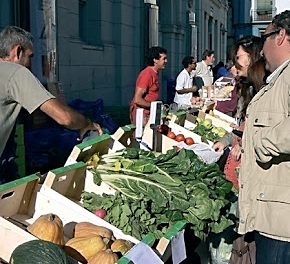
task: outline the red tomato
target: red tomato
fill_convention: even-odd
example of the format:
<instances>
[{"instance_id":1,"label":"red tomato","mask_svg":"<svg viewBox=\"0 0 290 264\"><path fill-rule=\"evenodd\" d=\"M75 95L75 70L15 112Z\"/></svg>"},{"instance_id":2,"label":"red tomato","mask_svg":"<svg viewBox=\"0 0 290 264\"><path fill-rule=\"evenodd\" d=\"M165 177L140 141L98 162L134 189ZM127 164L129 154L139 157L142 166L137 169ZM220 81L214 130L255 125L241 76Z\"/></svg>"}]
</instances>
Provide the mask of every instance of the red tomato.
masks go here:
<instances>
[{"instance_id":1,"label":"red tomato","mask_svg":"<svg viewBox=\"0 0 290 264\"><path fill-rule=\"evenodd\" d=\"M195 143L193 139L190 137L186 137L188 138L185 138L184 142L188 145L191 145Z\"/></svg>"},{"instance_id":2,"label":"red tomato","mask_svg":"<svg viewBox=\"0 0 290 264\"><path fill-rule=\"evenodd\" d=\"M175 139L176 136L174 132L170 131L167 133L167 136L172 139Z\"/></svg>"},{"instance_id":3,"label":"red tomato","mask_svg":"<svg viewBox=\"0 0 290 264\"><path fill-rule=\"evenodd\" d=\"M182 134L178 134L177 136L176 134L175 140L179 142L186 140L185 139L184 135Z\"/></svg>"}]
</instances>

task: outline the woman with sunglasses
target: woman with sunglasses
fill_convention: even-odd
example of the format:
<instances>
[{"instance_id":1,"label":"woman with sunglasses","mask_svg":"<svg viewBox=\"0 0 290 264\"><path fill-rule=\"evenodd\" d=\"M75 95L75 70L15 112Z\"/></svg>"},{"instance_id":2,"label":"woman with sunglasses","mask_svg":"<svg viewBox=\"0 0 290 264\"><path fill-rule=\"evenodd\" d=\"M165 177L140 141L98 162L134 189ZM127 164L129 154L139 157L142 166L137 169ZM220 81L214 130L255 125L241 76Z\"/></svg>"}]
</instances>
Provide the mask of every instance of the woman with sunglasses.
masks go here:
<instances>
[{"instance_id":1,"label":"woman with sunglasses","mask_svg":"<svg viewBox=\"0 0 290 264\"><path fill-rule=\"evenodd\" d=\"M236 133L229 133L218 142L215 143L213 147L216 151L223 151L226 147L231 146L231 150L228 156L224 169L225 174L227 179L231 181L236 189L239 190L239 185L237 171L240 166L241 150L241 142L242 132L245 126L246 112L249 103L256 92L260 89L264 82L265 78L265 64L260 54L262 47L262 43L261 38L253 36L246 36L239 40L232 48L232 58L235 66L238 72L238 77L236 87L238 94L237 112L236 115L237 124L234 128ZM236 234L232 236L233 245L231 257L229 263L254 263L255 259L255 245L253 242L252 234L247 235L246 237ZM245 239L249 241L245 243Z\"/></svg>"}]
</instances>

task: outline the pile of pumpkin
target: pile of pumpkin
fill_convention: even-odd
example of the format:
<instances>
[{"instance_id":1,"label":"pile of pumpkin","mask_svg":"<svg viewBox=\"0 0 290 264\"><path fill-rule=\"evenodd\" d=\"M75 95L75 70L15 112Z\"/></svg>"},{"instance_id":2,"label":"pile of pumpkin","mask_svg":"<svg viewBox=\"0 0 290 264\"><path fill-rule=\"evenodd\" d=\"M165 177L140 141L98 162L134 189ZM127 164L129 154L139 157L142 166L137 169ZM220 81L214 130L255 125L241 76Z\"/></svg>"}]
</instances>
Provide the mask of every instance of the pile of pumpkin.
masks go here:
<instances>
[{"instance_id":1,"label":"pile of pumpkin","mask_svg":"<svg viewBox=\"0 0 290 264\"><path fill-rule=\"evenodd\" d=\"M29 241L17 247L13 252L11 256L10 263L17 264L24 264L23 254L23 250L21 247L33 249L33 246L29 245L31 242L35 244L39 243L42 245L42 249L38 246L34 253L36 255L40 258L39 254L42 250L45 252L41 262L32 262L31 256L26 260L31 264L36 263L75 263L71 260L67 262L61 262L45 260L44 258L60 254L59 249L74 259L82 263L95 264L113 264L117 263L118 259L125 254L128 250L132 248L134 244L129 241L121 239L115 239L113 233L110 229L87 222L80 222L75 224L73 231L73 237L66 242L65 243L64 231L64 227L61 219L57 215L51 214L47 214L39 217L34 223L27 227L27 231L41 240ZM52 251L51 254L47 254L48 250ZM62 258L66 258L63 255Z\"/></svg>"}]
</instances>

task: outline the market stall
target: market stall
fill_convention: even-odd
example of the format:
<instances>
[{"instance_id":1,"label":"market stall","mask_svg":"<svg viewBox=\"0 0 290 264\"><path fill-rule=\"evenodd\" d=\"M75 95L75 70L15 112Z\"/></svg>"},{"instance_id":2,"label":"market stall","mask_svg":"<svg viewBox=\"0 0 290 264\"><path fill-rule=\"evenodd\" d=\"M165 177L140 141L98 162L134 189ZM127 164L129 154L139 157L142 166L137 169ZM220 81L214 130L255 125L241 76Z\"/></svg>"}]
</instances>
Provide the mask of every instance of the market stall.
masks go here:
<instances>
[{"instance_id":1,"label":"market stall","mask_svg":"<svg viewBox=\"0 0 290 264\"><path fill-rule=\"evenodd\" d=\"M210 113L199 109L197 114L189 109L180 114L176 112L165 113L171 120L164 119L164 113L158 112L162 116L152 119L154 123L149 124L144 128L141 139L134 136L136 127L131 125L120 128L112 135L94 136L75 146L63 167L52 170L43 175L37 174L0 186L1 201L0 214L0 237L6 236L9 243L1 241L0 258L9 263L15 250L29 241L37 239L56 243L54 239L49 239L31 231L34 224L45 215L53 216L61 225L61 247L67 255L79 263L97 264L98 251L110 253L112 263L126 264L161 263L180 263L186 259L189 251L185 242L185 230L189 229L193 231L193 239L206 240L209 235L220 233L234 224L230 210L231 204L232 184L226 180L217 163L220 157L211 148L213 142L230 130L229 121L220 119L217 112ZM91 251L91 246L96 239L95 226L101 227L103 233L111 233L110 239L99 238L100 249ZM123 241L122 251L113 249L112 244L117 240ZM78 229L82 224L87 235L75 236ZM216 138L206 138L200 134L210 130L211 135ZM94 240L80 240L79 237L86 237ZM178 123L183 119L183 124Z\"/></svg>"}]
</instances>

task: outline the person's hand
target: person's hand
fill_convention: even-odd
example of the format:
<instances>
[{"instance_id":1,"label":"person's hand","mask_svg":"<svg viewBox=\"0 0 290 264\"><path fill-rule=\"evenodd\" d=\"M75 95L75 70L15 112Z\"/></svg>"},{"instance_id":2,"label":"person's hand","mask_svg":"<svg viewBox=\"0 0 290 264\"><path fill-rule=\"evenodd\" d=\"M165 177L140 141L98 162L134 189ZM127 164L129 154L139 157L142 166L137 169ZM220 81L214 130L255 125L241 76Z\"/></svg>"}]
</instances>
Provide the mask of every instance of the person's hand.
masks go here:
<instances>
[{"instance_id":1,"label":"person's hand","mask_svg":"<svg viewBox=\"0 0 290 264\"><path fill-rule=\"evenodd\" d=\"M97 131L99 135L103 135L103 131L101 127L98 123L92 123L93 125L93 129L90 130L94 130Z\"/></svg>"},{"instance_id":2,"label":"person's hand","mask_svg":"<svg viewBox=\"0 0 290 264\"><path fill-rule=\"evenodd\" d=\"M231 152L230 152L232 156L233 156L236 161L240 160L241 156L241 148L237 143L236 145L232 147Z\"/></svg>"},{"instance_id":3,"label":"person's hand","mask_svg":"<svg viewBox=\"0 0 290 264\"><path fill-rule=\"evenodd\" d=\"M79 136L78 140L82 141L85 134L89 131L95 131L99 134L97 135L103 135L103 132L100 125L97 123L91 122L93 121L88 120L88 124L85 128L81 129L80 130L79 135L80 133L80 138Z\"/></svg>"},{"instance_id":4,"label":"person's hand","mask_svg":"<svg viewBox=\"0 0 290 264\"><path fill-rule=\"evenodd\" d=\"M230 127L234 129L238 129L239 127L237 124L233 123L232 124L231 122Z\"/></svg>"},{"instance_id":5,"label":"person's hand","mask_svg":"<svg viewBox=\"0 0 290 264\"><path fill-rule=\"evenodd\" d=\"M226 147L224 143L220 142L216 142L216 144L215 142L212 148L217 152L223 152L224 148Z\"/></svg>"}]
</instances>

